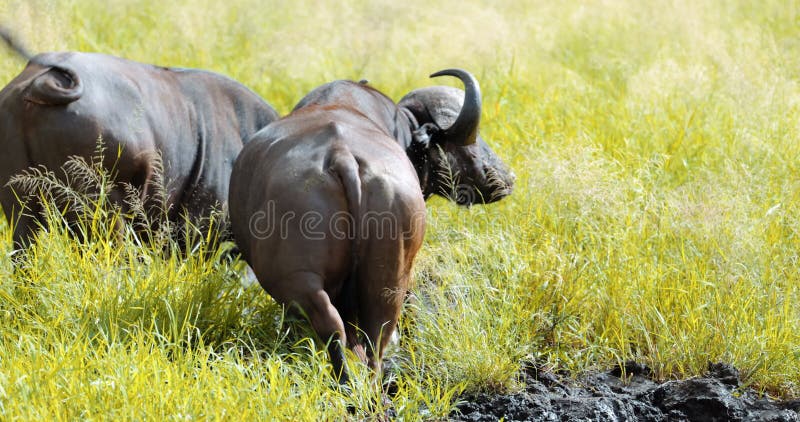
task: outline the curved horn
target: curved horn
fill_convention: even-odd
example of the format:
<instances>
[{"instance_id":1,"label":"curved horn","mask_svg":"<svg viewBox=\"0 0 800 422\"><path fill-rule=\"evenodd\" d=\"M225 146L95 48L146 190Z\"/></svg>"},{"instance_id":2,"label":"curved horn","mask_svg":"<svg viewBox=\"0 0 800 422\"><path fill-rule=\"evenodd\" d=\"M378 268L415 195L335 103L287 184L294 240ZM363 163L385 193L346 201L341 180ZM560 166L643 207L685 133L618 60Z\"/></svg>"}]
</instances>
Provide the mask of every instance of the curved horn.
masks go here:
<instances>
[{"instance_id":1,"label":"curved horn","mask_svg":"<svg viewBox=\"0 0 800 422\"><path fill-rule=\"evenodd\" d=\"M455 122L443 132L446 141L464 145L469 145L476 142L481 113L481 95L480 88L476 79L467 71L460 69L446 69L435 73L429 76L432 78L440 76L453 76L459 78L465 86L465 93L463 106Z\"/></svg>"}]
</instances>

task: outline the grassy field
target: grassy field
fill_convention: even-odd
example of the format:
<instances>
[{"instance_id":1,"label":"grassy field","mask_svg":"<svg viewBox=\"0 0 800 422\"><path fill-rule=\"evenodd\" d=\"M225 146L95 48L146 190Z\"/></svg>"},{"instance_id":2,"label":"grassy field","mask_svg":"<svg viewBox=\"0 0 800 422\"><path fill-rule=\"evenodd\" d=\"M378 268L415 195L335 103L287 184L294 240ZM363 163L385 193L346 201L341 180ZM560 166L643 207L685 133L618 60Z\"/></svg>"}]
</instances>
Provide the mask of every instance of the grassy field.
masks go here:
<instances>
[{"instance_id":1,"label":"grassy field","mask_svg":"<svg viewBox=\"0 0 800 422\"><path fill-rule=\"evenodd\" d=\"M406 420L443 418L463 391L510 391L519 388L515 373L526 358L569 372L606 367L631 358L649 364L662 379L703 374L708 361L726 361L738 366L747 384L774 395L795 397L800 394L800 119L800 5L795 1L453 1L297 1L7 0L0 3L0 21L13 27L34 51L73 50L96 51L163 65L207 68L230 76L251 87L284 114L311 88L336 78L366 79L396 100L412 89L435 83L426 76L445 67L463 67L475 73L484 89L483 137L511 164L518 177L515 194L500 203L463 209L441 199L429 200L429 230L416 264L416 301L401 320L408 333L390 354L398 364L395 411ZM184 259L168 258L129 239L121 243L106 235L81 246L57 230L43 237L19 272L12 269L10 231L3 225L0 272L0 419L34 420L123 418L332 420L348 417L347 406L359 408L356 418L383 413L379 391L362 368L350 394L334 389L326 357L303 324L283 320L281 309L258 287L242 288L238 265L197 253ZM20 72L25 63L0 49L0 85Z\"/></svg>"}]
</instances>

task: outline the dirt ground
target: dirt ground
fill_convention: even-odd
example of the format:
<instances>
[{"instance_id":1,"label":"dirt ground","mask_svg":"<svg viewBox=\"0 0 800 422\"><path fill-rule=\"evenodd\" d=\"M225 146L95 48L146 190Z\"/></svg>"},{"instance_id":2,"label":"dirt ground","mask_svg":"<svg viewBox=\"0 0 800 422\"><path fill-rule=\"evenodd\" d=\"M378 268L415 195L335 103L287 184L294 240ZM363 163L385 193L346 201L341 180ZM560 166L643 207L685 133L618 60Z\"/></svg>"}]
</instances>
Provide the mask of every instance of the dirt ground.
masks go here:
<instances>
[{"instance_id":1,"label":"dirt ground","mask_svg":"<svg viewBox=\"0 0 800 422\"><path fill-rule=\"evenodd\" d=\"M507 395L480 394L462 397L457 411L449 416L455 421L599 421L800 421L800 400L778 401L761 396L755 391L741 386L738 370L730 365L719 363L709 364L708 373L702 377L658 383L651 378L649 367L633 362L627 362L624 370L617 368L609 371L588 373L576 379L569 379L544 371L535 365L528 365L521 376L526 386L523 391Z\"/></svg>"}]
</instances>

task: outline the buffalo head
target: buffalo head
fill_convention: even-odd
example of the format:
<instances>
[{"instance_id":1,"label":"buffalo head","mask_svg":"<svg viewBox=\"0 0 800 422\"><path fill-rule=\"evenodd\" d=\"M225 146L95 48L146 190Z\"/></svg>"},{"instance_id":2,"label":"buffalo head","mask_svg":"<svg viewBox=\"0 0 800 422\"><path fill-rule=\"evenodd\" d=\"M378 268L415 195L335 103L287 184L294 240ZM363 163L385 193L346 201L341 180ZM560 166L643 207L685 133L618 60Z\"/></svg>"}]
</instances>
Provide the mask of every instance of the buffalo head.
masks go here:
<instances>
[{"instance_id":1,"label":"buffalo head","mask_svg":"<svg viewBox=\"0 0 800 422\"><path fill-rule=\"evenodd\" d=\"M444 86L435 86L414 90L401 99L397 106L416 120L417 128L413 133L411 144L407 150L410 159L415 164L426 199L433 194L444 196L462 205L494 202L510 194L516 177L482 138L479 133L481 110L481 93L478 83L470 73L459 69L449 69L432 74L431 78L446 75L458 77L464 84L465 90Z\"/></svg>"}]
</instances>

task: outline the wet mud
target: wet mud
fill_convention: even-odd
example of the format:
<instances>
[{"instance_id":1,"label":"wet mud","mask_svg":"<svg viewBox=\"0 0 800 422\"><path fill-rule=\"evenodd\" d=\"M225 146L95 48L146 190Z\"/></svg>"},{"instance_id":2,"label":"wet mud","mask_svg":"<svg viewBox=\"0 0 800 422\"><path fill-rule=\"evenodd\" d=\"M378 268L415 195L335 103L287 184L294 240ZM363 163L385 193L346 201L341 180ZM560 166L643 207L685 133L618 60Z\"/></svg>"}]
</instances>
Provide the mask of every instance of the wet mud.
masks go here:
<instances>
[{"instance_id":1,"label":"wet mud","mask_svg":"<svg viewBox=\"0 0 800 422\"><path fill-rule=\"evenodd\" d=\"M478 394L462 396L460 403L449 418L455 421L600 421L800 421L800 400L774 400L742 385L738 371L730 365L719 363L709 364L706 376L687 379L658 382L653 380L650 369L640 363L628 362L624 368L616 368L609 371L588 373L576 379L558 376L532 364L526 366L521 376L525 390L506 395Z\"/></svg>"}]
</instances>

